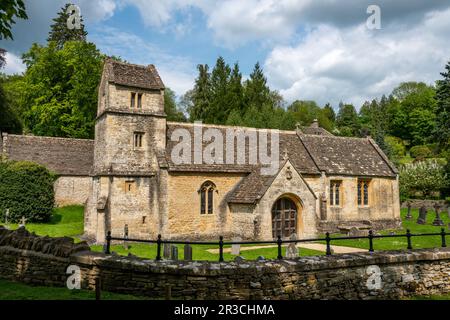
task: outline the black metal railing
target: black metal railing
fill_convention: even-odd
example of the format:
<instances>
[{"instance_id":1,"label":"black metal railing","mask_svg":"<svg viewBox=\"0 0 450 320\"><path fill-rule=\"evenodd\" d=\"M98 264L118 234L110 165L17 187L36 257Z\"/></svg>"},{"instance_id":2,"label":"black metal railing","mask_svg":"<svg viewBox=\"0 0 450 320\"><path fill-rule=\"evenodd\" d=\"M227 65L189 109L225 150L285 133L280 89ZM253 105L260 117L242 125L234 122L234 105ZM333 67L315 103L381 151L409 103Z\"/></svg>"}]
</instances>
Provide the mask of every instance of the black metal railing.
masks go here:
<instances>
[{"instance_id":1,"label":"black metal railing","mask_svg":"<svg viewBox=\"0 0 450 320\"><path fill-rule=\"evenodd\" d=\"M224 261L223 250L225 245L249 245L253 244L257 245L266 244L276 244L278 250L277 259L283 259L282 252L282 245L292 243L317 242L325 242L326 246L325 255L332 255L331 241L366 239L369 241L368 252L374 252L374 239L391 238L406 238L407 242L407 250L413 250L412 239L414 237L441 236L441 247L446 247L446 236L450 235L443 227L439 233L428 233L412 234L408 228L405 234L376 235L370 229L367 236L357 236L333 237L327 232L324 238L312 238L306 239L284 240L279 235L276 240L260 241L224 241L222 236L219 237L219 241L191 241L169 240L162 240L161 235L158 235L157 240L151 240L114 237L112 236L110 230L107 234L106 241L105 253L110 254L112 241L116 241L148 243L157 245L157 249L156 260L161 260L161 244L188 245L200 245L219 246L219 260L220 262Z\"/></svg>"}]
</instances>

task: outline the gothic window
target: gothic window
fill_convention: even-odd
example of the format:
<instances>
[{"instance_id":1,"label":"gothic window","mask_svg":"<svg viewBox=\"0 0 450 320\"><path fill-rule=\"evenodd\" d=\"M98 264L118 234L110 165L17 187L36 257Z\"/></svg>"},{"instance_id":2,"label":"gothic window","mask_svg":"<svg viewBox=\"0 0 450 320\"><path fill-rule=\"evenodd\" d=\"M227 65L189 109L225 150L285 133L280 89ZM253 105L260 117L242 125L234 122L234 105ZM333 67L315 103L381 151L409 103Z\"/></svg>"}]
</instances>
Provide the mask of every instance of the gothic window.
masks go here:
<instances>
[{"instance_id":1,"label":"gothic window","mask_svg":"<svg viewBox=\"0 0 450 320\"><path fill-rule=\"evenodd\" d=\"M143 139L144 133L140 132L135 132L133 138L134 148L137 149L142 148L143 144Z\"/></svg>"},{"instance_id":2,"label":"gothic window","mask_svg":"<svg viewBox=\"0 0 450 320\"><path fill-rule=\"evenodd\" d=\"M357 190L358 194L358 205L363 206L368 206L369 204L369 190L370 182L369 180L359 179L358 182Z\"/></svg>"},{"instance_id":3,"label":"gothic window","mask_svg":"<svg viewBox=\"0 0 450 320\"><path fill-rule=\"evenodd\" d=\"M330 198L329 196L331 206L340 206L341 202L341 195L340 197L341 190L341 186L342 182L340 181L330 181Z\"/></svg>"},{"instance_id":4,"label":"gothic window","mask_svg":"<svg viewBox=\"0 0 450 320\"><path fill-rule=\"evenodd\" d=\"M203 214L213 214L214 206L214 192L217 191L215 184L210 181L205 181L207 182L204 182L199 190L200 196L200 213Z\"/></svg>"},{"instance_id":5,"label":"gothic window","mask_svg":"<svg viewBox=\"0 0 450 320\"><path fill-rule=\"evenodd\" d=\"M136 95L136 93L132 92L131 95L130 108L133 109L135 105Z\"/></svg>"}]
</instances>

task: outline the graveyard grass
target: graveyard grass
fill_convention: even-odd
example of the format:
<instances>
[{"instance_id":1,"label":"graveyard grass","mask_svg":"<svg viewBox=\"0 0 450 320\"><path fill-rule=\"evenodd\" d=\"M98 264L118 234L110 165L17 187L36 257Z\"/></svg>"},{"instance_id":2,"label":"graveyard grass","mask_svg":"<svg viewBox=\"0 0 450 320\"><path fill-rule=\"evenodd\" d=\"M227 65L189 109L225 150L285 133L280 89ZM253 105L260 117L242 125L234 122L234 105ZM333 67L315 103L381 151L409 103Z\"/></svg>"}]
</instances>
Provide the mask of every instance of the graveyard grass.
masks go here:
<instances>
[{"instance_id":1,"label":"graveyard grass","mask_svg":"<svg viewBox=\"0 0 450 320\"><path fill-rule=\"evenodd\" d=\"M77 243L83 232L83 206L67 206L69 207L55 208L53 216L49 223L39 224L32 223L26 224L26 228L30 231L42 236L60 237L65 236L74 238ZM413 218L410 220L405 220L407 209L402 209L401 213L403 224L403 228L399 230L384 230L379 233L388 235L391 231L397 234L404 234L406 229L410 229L412 233L423 233L440 232L441 227L431 225L436 215L430 211L427 216L427 223L424 225L417 225L418 209L412 209L412 214ZM125 255L132 254L143 258L154 259L156 256L156 245L152 244L134 243L128 243L128 249L124 248L123 244L112 245L110 249L120 255ZM374 250L404 250L407 246L406 237L404 238L396 238L374 239ZM241 249L241 256L249 260L254 260L259 256L263 256L268 259L274 259L277 255L277 247L268 247L245 251ZM211 253L206 250L211 249L218 249L218 246L198 245L192 245L193 249L193 260L203 260L218 261L218 253ZM412 237L412 242L413 248L424 248L441 247L441 241L440 236L433 236L429 237ZM333 240L330 245L336 245L359 248L368 249L368 240L364 239L358 239L354 240ZM300 256L323 255L325 252L300 248ZM447 227L450 220L446 212L442 212L441 217L445 224L444 228L448 231ZM183 246L179 244L178 249L179 259L183 259ZM102 251L103 247L99 245L91 245L92 251ZM228 253L224 253L224 260L232 260L235 256ZM345 236L341 234L333 234L332 237ZM450 236L447 236L448 245L450 246ZM11 228L17 228L16 224L8 226ZM284 257L286 248L283 248L283 255ZM230 246L225 246L225 248L230 248Z\"/></svg>"},{"instance_id":2,"label":"graveyard grass","mask_svg":"<svg viewBox=\"0 0 450 320\"><path fill-rule=\"evenodd\" d=\"M419 214L418 209L412 209L411 212L413 218L410 220L406 220L407 209L401 209L402 229L398 230L384 230L378 233L385 235L392 232L396 234L405 234L408 228L412 234L431 233L439 233L443 227L448 233L449 231L448 227L450 220L445 211L440 214L440 216L445 226L433 226L432 224L435 218L435 213L430 211L427 213L426 225L420 225L416 222ZM379 239L375 238L373 241L374 250L405 250L407 247L407 241L406 237L402 237L398 238L385 238ZM413 249L441 247L441 236L425 236L423 237L412 237L411 240ZM366 239L357 239L353 240L336 240L331 242L331 244L367 249L369 248L369 241ZM450 234L446 238L447 246L450 246ZM335 234L332 237L346 236L341 234Z\"/></svg>"},{"instance_id":3,"label":"graveyard grass","mask_svg":"<svg viewBox=\"0 0 450 320\"><path fill-rule=\"evenodd\" d=\"M3 280L0 280L0 300L95 300L95 291L81 290L72 290L62 287L54 287L32 286L20 283ZM101 296L101 300L143 300L149 298L140 297L131 295L119 294L102 291Z\"/></svg>"}]
</instances>

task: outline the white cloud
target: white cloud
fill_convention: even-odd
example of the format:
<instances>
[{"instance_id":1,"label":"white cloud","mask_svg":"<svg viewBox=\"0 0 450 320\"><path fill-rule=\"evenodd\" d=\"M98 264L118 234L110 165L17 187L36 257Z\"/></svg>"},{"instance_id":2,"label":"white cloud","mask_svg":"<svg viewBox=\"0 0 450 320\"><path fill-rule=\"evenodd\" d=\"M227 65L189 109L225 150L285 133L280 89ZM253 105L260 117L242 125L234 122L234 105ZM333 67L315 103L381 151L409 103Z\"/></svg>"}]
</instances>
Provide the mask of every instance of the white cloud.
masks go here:
<instances>
[{"instance_id":1,"label":"white cloud","mask_svg":"<svg viewBox=\"0 0 450 320\"><path fill-rule=\"evenodd\" d=\"M0 70L6 74L16 74L24 72L26 68L24 64L22 62L21 58L9 52L6 52L5 59L6 57L6 65L3 70Z\"/></svg>"},{"instance_id":2,"label":"white cloud","mask_svg":"<svg viewBox=\"0 0 450 320\"><path fill-rule=\"evenodd\" d=\"M439 12L431 12L413 27L392 26L381 30L368 30L364 24L354 27L338 29L327 25L321 25L313 30L295 46L277 46L272 49L265 62L265 69L271 86L278 89L290 101L297 99L313 99L322 104L330 102L336 105L341 101L353 103L358 107L367 99L387 94L399 83L405 81L422 81L431 84L440 77L439 73L450 58L450 35L447 31L450 27L450 9Z\"/></svg>"}]
</instances>

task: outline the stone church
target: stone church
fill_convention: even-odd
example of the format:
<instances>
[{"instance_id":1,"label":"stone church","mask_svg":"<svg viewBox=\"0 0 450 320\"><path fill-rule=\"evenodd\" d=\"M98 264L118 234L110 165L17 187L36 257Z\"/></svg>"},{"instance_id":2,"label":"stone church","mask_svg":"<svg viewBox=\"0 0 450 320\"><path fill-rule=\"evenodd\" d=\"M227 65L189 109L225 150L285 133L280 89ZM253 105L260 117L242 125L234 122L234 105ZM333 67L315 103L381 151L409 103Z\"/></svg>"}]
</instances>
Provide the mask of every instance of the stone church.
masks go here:
<instances>
[{"instance_id":1,"label":"stone church","mask_svg":"<svg viewBox=\"0 0 450 320\"><path fill-rule=\"evenodd\" d=\"M168 122L164 110L164 85L154 65L142 66L106 60L100 85L95 132L95 140L89 140L2 134L0 149L10 160L34 160L60 175L55 184L56 203L60 205L80 203L85 205L85 237L103 243L107 231L111 230L113 236L123 236L126 225L130 238L155 239L159 233L166 239L217 239L222 234L227 240L236 237L259 240L273 239L278 235L288 237L294 232L301 238L312 237L326 231L333 232L354 226L377 229L398 227L400 222L399 183L397 170L371 138L354 138L334 136L314 122L310 127L299 127L294 131L279 131L279 165L276 173L263 176L260 164L238 164L176 163L170 157L177 142L170 138L175 130L193 133L195 124ZM203 125L202 130L213 129L223 132L231 127L215 125ZM259 132L263 129L240 128L249 132Z\"/></svg>"}]
</instances>

